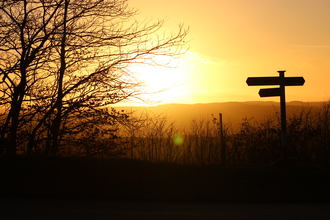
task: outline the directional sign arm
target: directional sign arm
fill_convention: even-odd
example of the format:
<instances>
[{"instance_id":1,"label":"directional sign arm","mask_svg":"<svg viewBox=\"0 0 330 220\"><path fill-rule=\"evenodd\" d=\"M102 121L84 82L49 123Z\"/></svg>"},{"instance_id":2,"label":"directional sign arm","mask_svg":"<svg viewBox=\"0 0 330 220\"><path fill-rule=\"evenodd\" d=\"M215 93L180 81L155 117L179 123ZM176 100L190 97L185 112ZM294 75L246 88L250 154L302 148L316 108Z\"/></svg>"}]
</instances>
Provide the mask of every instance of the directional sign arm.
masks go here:
<instances>
[{"instance_id":1,"label":"directional sign arm","mask_svg":"<svg viewBox=\"0 0 330 220\"><path fill-rule=\"evenodd\" d=\"M246 81L246 82L249 86L253 86L270 85L279 85L280 83L279 77L248 77ZM305 82L304 78L302 77L286 77L284 78L285 82L285 86L302 86Z\"/></svg>"},{"instance_id":2,"label":"directional sign arm","mask_svg":"<svg viewBox=\"0 0 330 220\"><path fill-rule=\"evenodd\" d=\"M253 86L268 85L279 85L279 77L248 77L246 81L246 82L249 86Z\"/></svg>"},{"instance_id":3,"label":"directional sign arm","mask_svg":"<svg viewBox=\"0 0 330 220\"><path fill-rule=\"evenodd\" d=\"M300 86L304 85L305 81L303 77L286 77L284 78L285 84L285 86Z\"/></svg>"},{"instance_id":4,"label":"directional sign arm","mask_svg":"<svg viewBox=\"0 0 330 220\"><path fill-rule=\"evenodd\" d=\"M280 88L270 88L266 89L260 89L259 92L259 96L262 97L268 97L279 96L281 95L280 90Z\"/></svg>"}]
</instances>

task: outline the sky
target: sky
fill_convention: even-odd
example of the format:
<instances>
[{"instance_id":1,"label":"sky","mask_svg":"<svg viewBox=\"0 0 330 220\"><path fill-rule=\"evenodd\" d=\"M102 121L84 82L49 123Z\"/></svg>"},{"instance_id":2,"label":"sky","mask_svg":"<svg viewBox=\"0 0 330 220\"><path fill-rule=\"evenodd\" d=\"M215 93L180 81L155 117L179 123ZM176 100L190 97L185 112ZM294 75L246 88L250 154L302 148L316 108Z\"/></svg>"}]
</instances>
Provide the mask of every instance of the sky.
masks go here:
<instances>
[{"instance_id":1,"label":"sky","mask_svg":"<svg viewBox=\"0 0 330 220\"><path fill-rule=\"evenodd\" d=\"M246 81L247 77L262 76L278 76L278 70L286 70L285 77L302 76L306 81L303 86L286 86L286 100L310 102L319 101L329 101L330 94L330 0L324 0L185 0L130 0L129 5L140 10L137 20L167 18L163 30L169 32L178 30L178 24L182 23L190 28L190 32L187 38L189 42L189 50L180 58L178 68L159 71L145 69L145 81L152 87L162 87L167 80L166 87L174 87L156 95L150 98L163 104L168 103L198 103L243 101L279 101L279 97L270 97L260 98L258 94L260 88L270 88L270 86L247 86Z\"/></svg>"}]
</instances>

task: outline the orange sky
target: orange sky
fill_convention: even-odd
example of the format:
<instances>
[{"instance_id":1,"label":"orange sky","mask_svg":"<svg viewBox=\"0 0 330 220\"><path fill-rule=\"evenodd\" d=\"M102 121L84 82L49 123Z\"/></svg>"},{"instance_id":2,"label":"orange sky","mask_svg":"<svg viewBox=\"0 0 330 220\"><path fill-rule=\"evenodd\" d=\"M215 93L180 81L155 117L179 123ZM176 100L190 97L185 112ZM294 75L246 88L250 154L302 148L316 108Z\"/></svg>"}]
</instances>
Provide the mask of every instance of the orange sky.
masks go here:
<instances>
[{"instance_id":1,"label":"orange sky","mask_svg":"<svg viewBox=\"0 0 330 220\"><path fill-rule=\"evenodd\" d=\"M176 84L183 84L164 94L156 96L155 99L160 99L165 103L199 103L237 101L279 101L279 97L260 98L258 94L259 89L268 87L246 86L246 78L252 76L278 76L277 70L286 70L286 76L303 76L306 81L304 86L286 87L286 101L324 101L330 99L330 0L198 0L129 0L130 6L141 10L138 19L143 19L147 17L160 18L167 18L167 22L164 28L168 31L177 30L176 24L183 23L191 28L188 39L190 39L189 50L182 58L181 68L175 72L167 72L175 76ZM157 79L150 81L155 84Z\"/></svg>"}]
</instances>

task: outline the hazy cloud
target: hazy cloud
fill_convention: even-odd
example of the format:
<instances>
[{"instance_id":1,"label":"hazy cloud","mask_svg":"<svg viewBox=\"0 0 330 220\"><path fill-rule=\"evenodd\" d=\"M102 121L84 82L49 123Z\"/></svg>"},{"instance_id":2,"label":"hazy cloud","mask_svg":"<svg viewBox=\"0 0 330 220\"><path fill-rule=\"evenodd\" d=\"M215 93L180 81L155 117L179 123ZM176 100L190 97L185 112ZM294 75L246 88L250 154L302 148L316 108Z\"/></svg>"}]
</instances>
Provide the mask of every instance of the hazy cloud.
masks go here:
<instances>
[{"instance_id":1,"label":"hazy cloud","mask_svg":"<svg viewBox=\"0 0 330 220\"><path fill-rule=\"evenodd\" d=\"M294 65L295 66L300 69L305 68L311 68L312 66L313 65L307 62L301 61L299 62L295 62Z\"/></svg>"},{"instance_id":2,"label":"hazy cloud","mask_svg":"<svg viewBox=\"0 0 330 220\"><path fill-rule=\"evenodd\" d=\"M188 51L187 53L186 51L185 58L191 63L195 63L197 62L202 63L208 65L237 65L237 61L235 60L231 60L221 59L219 58L206 55L196 52L192 52Z\"/></svg>"},{"instance_id":3,"label":"hazy cloud","mask_svg":"<svg viewBox=\"0 0 330 220\"><path fill-rule=\"evenodd\" d=\"M298 45L295 47L306 48L330 48L330 45Z\"/></svg>"}]
</instances>

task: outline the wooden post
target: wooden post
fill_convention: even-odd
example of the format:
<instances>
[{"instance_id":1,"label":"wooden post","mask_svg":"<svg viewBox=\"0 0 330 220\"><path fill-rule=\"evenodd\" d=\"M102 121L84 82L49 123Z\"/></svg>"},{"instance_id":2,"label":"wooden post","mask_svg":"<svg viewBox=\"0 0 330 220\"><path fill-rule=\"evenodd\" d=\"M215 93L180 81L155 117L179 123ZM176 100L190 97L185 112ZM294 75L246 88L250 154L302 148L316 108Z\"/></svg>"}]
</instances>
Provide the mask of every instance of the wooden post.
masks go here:
<instances>
[{"instance_id":1,"label":"wooden post","mask_svg":"<svg viewBox=\"0 0 330 220\"><path fill-rule=\"evenodd\" d=\"M219 131L220 139L221 155L221 166L225 167L226 165L226 146L223 141L223 132L222 117L222 113L219 113Z\"/></svg>"},{"instance_id":2,"label":"wooden post","mask_svg":"<svg viewBox=\"0 0 330 220\"><path fill-rule=\"evenodd\" d=\"M280 87L280 99L281 117L281 138L282 156L282 160L286 161L287 159L287 140L286 121L286 111L285 92L285 79L284 75L285 71L278 71L279 75Z\"/></svg>"}]
</instances>

